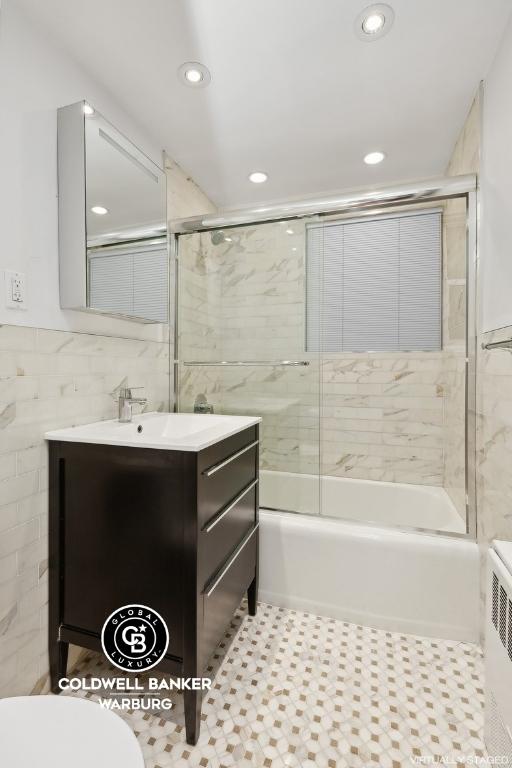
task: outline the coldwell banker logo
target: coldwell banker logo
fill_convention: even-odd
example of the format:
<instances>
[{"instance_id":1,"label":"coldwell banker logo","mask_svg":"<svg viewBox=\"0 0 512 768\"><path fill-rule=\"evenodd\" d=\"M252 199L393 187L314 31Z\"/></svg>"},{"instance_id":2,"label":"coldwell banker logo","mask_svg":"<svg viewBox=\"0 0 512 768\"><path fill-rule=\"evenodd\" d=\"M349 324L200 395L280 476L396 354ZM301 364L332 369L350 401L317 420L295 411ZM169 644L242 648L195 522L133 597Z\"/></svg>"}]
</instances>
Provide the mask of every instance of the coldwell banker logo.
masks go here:
<instances>
[{"instance_id":1,"label":"coldwell banker logo","mask_svg":"<svg viewBox=\"0 0 512 768\"><path fill-rule=\"evenodd\" d=\"M104 623L101 635L102 648L107 658L119 669L137 672L155 667L165 655L169 642L168 628L160 615L154 610L147 606L134 604L124 606L113 612Z\"/></svg>"}]
</instances>

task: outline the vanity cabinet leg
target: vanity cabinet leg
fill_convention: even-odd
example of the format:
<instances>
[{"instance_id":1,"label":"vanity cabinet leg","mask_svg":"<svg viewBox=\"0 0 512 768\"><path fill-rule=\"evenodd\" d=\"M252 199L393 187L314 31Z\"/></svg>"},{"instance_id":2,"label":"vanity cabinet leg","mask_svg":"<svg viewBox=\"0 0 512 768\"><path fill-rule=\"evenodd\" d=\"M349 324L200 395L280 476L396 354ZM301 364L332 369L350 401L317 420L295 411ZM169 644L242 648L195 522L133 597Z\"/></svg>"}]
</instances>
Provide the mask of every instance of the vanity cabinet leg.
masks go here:
<instances>
[{"instance_id":1,"label":"vanity cabinet leg","mask_svg":"<svg viewBox=\"0 0 512 768\"><path fill-rule=\"evenodd\" d=\"M51 641L49 649L50 673L51 689L54 694L60 693L59 681L66 676L67 670L69 643L60 641Z\"/></svg>"},{"instance_id":2,"label":"vanity cabinet leg","mask_svg":"<svg viewBox=\"0 0 512 768\"><path fill-rule=\"evenodd\" d=\"M248 588L247 594L248 598L248 612L250 616L256 616L257 612L258 583L258 577L257 572L255 576Z\"/></svg>"},{"instance_id":3,"label":"vanity cabinet leg","mask_svg":"<svg viewBox=\"0 0 512 768\"><path fill-rule=\"evenodd\" d=\"M185 722L186 732L186 740L189 745L196 746L200 734L201 712L202 695L201 691L193 690L184 690L184 697Z\"/></svg>"},{"instance_id":4,"label":"vanity cabinet leg","mask_svg":"<svg viewBox=\"0 0 512 768\"><path fill-rule=\"evenodd\" d=\"M258 589L259 581L259 536L256 543L256 550L255 573L254 577L247 590L248 604L248 612L250 616L256 616L257 612Z\"/></svg>"}]
</instances>

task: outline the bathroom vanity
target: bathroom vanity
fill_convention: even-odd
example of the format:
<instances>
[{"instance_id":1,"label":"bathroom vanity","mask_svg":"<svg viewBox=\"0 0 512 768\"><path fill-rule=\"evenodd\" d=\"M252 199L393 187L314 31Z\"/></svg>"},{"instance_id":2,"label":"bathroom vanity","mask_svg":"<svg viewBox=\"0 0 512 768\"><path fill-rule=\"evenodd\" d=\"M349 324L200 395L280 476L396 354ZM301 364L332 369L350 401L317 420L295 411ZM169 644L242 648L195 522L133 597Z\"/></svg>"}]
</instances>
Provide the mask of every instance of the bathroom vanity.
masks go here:
<instances>
[{"instance_id":1,"label":"bathroom vanity","mask_svg":"<svg viewBox=\"0 0 512 768\"><path fill-rule=\"evenodd\" d=\"M46 433L49 446L50 502L49 526L50 544L49 650L52 690L57 693L59 681L66 673L69 643L101 652L101 629L107 617L119 607L136 603L154 608L166 622L170 639L166 655L156 670L183 677L200 677L246 591L250 614L255 616L258 584L258 516L259 418L185 414L148 414L134 418L133 423L105 422ZM196 744L200 731L201 691L184 691L187 743Z\"/></svg>"}]
</instances>

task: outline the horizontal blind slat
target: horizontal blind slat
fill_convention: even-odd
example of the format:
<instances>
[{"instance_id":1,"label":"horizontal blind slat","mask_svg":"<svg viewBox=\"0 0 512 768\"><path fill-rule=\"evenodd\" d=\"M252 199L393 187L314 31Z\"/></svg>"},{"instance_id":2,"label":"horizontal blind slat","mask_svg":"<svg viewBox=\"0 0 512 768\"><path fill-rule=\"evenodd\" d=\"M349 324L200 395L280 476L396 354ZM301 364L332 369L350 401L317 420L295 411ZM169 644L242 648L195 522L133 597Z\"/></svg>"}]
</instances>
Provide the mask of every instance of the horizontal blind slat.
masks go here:
<instances>
[{"instance_id":1,"label":"horizontal blind slat","mask_svg":"<svg viewBox=\"0 0 512 768\"><path fill-rule=\"evenodd\" d=\"M437 350L441 348L441 213L423 211L418 213L371 220L310 227L307 231L306 343L308 351L317 352L421 350Z\"/></svg>"},{"instance_id":2,"label":"horizontal blind slat","mask_svg":"<svg viewBox=\"0 0 512 768\"><path fill-rule=\"evenodd\" d=\"M431 215L400 220L400 310L399 317L400 339L399 349L419 349L435 351L441 348L441 293L442 289L441 272L441 217L438 212Z\"/></svg>"},{"instance_id":3,"label":"horizontal blind slat","mask_svg":"<svg viewBox=\"0 0 512 768\"><path fill-rule=\"evenodd\" d=\"M168 287L168 257L166 248L153 246L133 248L128 250L124 247L117 250L111 249L106 253L94 253L89 256L89 303L92 308L108 312L142 318L158 322L167 322L169 294Z\"/></svg>"}]
</instances>

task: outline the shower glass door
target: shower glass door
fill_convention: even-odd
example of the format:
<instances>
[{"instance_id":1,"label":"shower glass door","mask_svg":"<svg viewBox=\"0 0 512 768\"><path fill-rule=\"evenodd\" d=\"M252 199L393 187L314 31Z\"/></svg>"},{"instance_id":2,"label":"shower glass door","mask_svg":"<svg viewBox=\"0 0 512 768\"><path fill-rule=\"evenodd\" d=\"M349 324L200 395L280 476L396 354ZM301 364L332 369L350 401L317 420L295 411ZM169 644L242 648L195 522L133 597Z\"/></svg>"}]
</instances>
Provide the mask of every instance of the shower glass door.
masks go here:
<instances>
[{"instance_id":1,"label":"shower glass door","mask_svg":"<svg viewBox=\"0 0 512 768\"><path fill-rule=\"evenodd\" d=\"M306 288L306 221L269 223L180 235L178 243L177 383L178 410L191 412L200 403L212 406L217 414L261 416L260 474L260 506L269 509L314 514L320 513L320 356L318 343L307 350L306 333L312 339L313 327L307 328L305 296L321 290L320 274L310 275Z\"/></svg>"},{"instance_id":2,"label":"shower glass door","mask_svg":"<svg viewBox=\"0 0 512 768\"><path fill-rule=\"evenodd\" d=\"M241 226L179 235L178 242L178 308L176 384L179 411L193 411L196 404L212 405L216 413L262 416L260 504L264 508L324 516L368 524L462 535L474 530L474 466L470 467L472 426L467 401L474 402L473 379L466 374L472 358L468 332L474 312L474 268L469 268L475 221L473 198L452 199L403 204L378 210Z\"/></svg>"},{"instance_id":3,"label":"shower glass door","mask_svg":"<svg viewBox=\"0 0 512 768\"><path fill-rule=\"evenodd\" d=\"M467 327L468 263L466 229L469 219L464 198L395 206L391 208L330 216L309 224L306 231L306 289L307 350L321 350L321 513L327 517L383 526L464 535L468 529L466 488L467 482ZM317 274L321 283L320 295L317 288Z\"/></svg>"}]
</instances>

